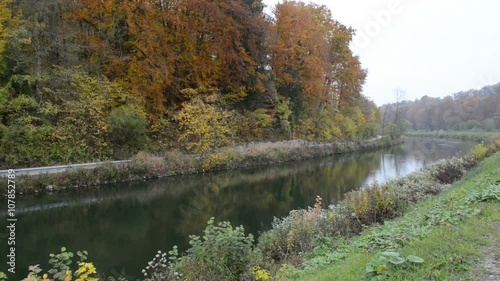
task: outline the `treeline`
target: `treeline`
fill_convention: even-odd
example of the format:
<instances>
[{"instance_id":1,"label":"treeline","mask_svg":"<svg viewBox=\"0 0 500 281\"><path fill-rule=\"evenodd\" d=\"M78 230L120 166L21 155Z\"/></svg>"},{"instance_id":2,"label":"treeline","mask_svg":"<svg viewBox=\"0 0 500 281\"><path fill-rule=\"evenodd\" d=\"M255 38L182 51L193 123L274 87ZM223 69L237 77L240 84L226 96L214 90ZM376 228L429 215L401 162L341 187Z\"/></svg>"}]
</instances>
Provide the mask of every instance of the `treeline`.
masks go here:
<instances>
[{"instance_id":1,"label":"treeline","mask_svg":"<svg viewBox=\"0 0 500 281\"><path fill-rule=\"evenodd\" d=\"M435 98L424 96L420 100L410 101L404 101L382 106L380 109L386 120L398 120L401 127L407 130L417 130L434 131L438 130L483 131L500 131L500 82L498 84L484 87L479 90L472 90L461 92L442 98Z\"/></svg>"},{"instance_id":2,"label":"treeline","mask_svg":"<svg viewBox=\"0 0 500 281\"><path fill-rule=\"evenodd\" d=\"M161 151L173 148L182 148L199 154L236 142L298 138L319 141L367 138L377 133L380 116L375 104L360 94L367 73L348 47L354 31L335 20L325 6L288 1L276 5L272 18L264 14L262 0L180 0L131 1L101 0L0 0L0 162L4 165L29 166L128 157L138 150Z\"/></svg>"}]
</instances>

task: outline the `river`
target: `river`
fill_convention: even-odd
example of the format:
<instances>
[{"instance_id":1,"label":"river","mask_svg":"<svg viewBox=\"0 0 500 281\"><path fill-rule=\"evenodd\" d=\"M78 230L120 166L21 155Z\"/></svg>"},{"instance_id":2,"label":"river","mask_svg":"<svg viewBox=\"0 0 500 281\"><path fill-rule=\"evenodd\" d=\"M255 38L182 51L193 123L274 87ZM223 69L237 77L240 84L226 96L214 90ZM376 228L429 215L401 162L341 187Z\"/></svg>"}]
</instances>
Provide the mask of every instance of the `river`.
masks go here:
<instances>
[{"instance_id":1,"label":"river","mask_svg":"<svg viewBox=\"0 0 500 281\"><path fill-rule=\"evenodd\" d=\"M410 138L403 145L361 153L353 153L320 159L255 168L128 183L113 184L85 190L60 192L19 198L17 210L18 218L16 233L17 249L17 276L13 276L16 281L26 276L28 265L39 264L47 271L49 254L58 252L63 245L70 251L87 250L98 271L108 274L125 271L130 276L139 276L140 270L146 266L158 250L167 251L177 244L184 251L188 244L188 234L200 235L210 217L215 217L217 221L227 220L236 225L243 225L246 231L258 236L259 232L270 228L274 216L286 216L290 210L312 206L317 195L321 196L324 202L334 203L342 199L345 193L365 186L375 181L382 183L415 171L438 160L466 153L474 146L472 142ZM2 253L6 252L6 246L4 242L0 247ZM5 255L1 255L0 262L5 265ZM1 213L0 220L5 221L5 214Z\"/></svg>"}]
</instances>

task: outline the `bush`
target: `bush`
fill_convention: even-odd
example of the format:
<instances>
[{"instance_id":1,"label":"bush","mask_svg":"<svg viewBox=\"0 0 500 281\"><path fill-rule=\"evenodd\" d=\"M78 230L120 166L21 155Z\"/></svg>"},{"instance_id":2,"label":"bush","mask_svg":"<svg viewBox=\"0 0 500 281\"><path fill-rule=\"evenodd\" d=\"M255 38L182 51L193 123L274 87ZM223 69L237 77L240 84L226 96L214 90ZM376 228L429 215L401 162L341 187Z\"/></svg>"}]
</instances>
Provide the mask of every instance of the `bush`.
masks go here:
<instances>
[{"instance_id":1,"label":"bush","mask_svg":"<svg viewBox=\"0 0 500 281\"><path fill-rule=\"evenodd\" d=\"M230 120L234 119L235 114L220 107L200 98L195 98L190 101L183 103L182 109L176 114L175 118L179 123L182 130L179 140L186 143L186 148L195 153L205 153L228 144L231 140L233 135L233 130L230 126ZM212 99L218 99L218 96L213 96Z\"/></svg>"},{"instance_id":2,"label":"bush","mask_svg":"<svg viewBox=\"0 0 500 281\"><path fill-rule=\"evenodd\" d=\"M487 155L488 151L488 147L481 143L481 144L476 145L471 152L471 155L481 160L485 158Z\"/></svg>"},{"instance_id":3,"label":"bush","mask_svg":"<svg viewBox=\"0 0 500 281\"><path fill-rule=\"evenodd\" d=\"M368 225L383 221L388 218L394 217L396 213L396 206L393 193L391 191L386 185L381 187L376 183L371 186L363 190L351 192L346 195L346 202L354 214L356 220L358 220L361 225Z\"/></svg>"},{"instance_id":4,"label":"bush","mask_svg":"<svg viewBox=\"0 0 500 281\"><path fill-rule=\"evenodd\" d=\"M431 196L440 193L445 187L445 185L439 183L434 180L430 174L421 172L418 172L399 179L395 180L389 184L394 191L396 203L400 206L404 206L410 203L414 203L425 200Z\"/></svg>"},{"instance_id":5,"label":"bush","mask_svg":"<svg viewBox=\"0 0 500 281\"><path fill-rule=\"evenodd\" d=\"M15 166L20 165L35 166L53 163L52 154L54 152L51 148L54 140L53 135L54 128L46 125L40 126L34 126L30 124L24 124L22 125L13 125L6 128L3 138L0 144L1 151L0 156L5 159L5 162ZM57 161L61 159L53 159Z\"/></svg>"},{"instance_id":6,"label":"bush","mask_svg":"<svg viewBox=\"0 0 500 281\"><path fill-rule=\"evenodd\" d=\"M145 143L147 124L146 118L144 113L131 106L127 105L126 106L122 106L112 110L108 118L108 121L110 129L110 137L113 144L119 147L126 147L135 150L143 148Z\"/></svg>"},{"instance_id":7,"label":"bush","mask_svg":"<svg viewBox=\"0 0 500 281\"><path fill-rule=\"evenodd\" d=\"M246 273L248 273L258 260L258 254L252 250L253 237L250 233L247 237L242 226L233 228L229 222L221 222L216 226L213 218L208 221L203 238L194 235L190 236L190 242L191 248L187 250L186 256L182 257L180 263L180 267L183 274L187 280L237 280Z\"/></svg>"},{"instance_id":8,"label":"bush","mask_svg":"<svg viewBox=\"0 0 500 281\"><path fill-rule=\"evenodd\" d=\"M233 148L223 148L225 149L218 150L203 158L202 168L205 170L218 170L234 168L238 166L242 162L243 158L241 154Z\"/></svg>"},{"instance_id":9,"label":"bush","mask_svg":"<svg viewBox=\"0 0 500 281\"><path fill-rule=\"evenodd\" d=\"M30 266L28 276L22 281L55 280L72 280L73 276L77 280L98 281L96 268L94 267L93 263L86 262L87 258L87 251L79 252L78 250L77 255L79 258L78 267L72 269L74 254L71 252L67 252L66 248L62 246L60 254L50 254L51 259L49 260L49 264L53 267L46 273L42 275L42 270L38 265ZM52 279L48 277L52 275Z\"/></svg>"},{"instance_id":10,"label":"bush","mask_svg":"<svg viewBox=\"0 0 500 281\"><path fill-rule=\"evenodd\" d=\"M327 221L327 214L321 207L321 198L318 196L316 200L316 204L314 208L310 208L307 210L295 210L290 212L290 215L282 219L275 218L272 224L272 229L260 236L258 247L264 256L278 261L285 260L289 261L296 259L300 253L310 251L314 248L314 241L316 236L324 232Z\"/></svg>"},{"instance_id":11,"label":"bush","mask_svg":"<svg viewBox=\"0 0 500 281\"><path fill-rule=\"evenodd\" d=\"M430 173L434 179L436 179L439 183L446 184L450 184L457 180L461 178L465 172L464 166L462 164L460 160L456 158L451 158L453 159L448 159L439 161L434 165L430 169Z\"/></svg>"},{"instance_id":12,"label":"bush","mask_svg":"<svg viewBox=\"0 0 500 281\"><path fill-rule=\"evenodd\" d=\"M135 155L132 159L132 164L128 166L129 168L138 167L140 170L143 166L146 171L145 175L139 172L137 175L141 176L141 175L149 178L154 177L160 176L165 174L166 166L166 162L164 158L158 157L148 153L141 151Z\"/></svg>"},{"instance_id":13,"label":"bush","mask_svg":"<svg viewBox=\"0 0 500 281\"><path fill-rule=\"evenodd\" d=\"M191 173L197 171L199 167L199 163L196 159L185 154L179 151L168 151L164 153L165 160L167 167L167 171L169 175Z\"/></svg>"}]
</instances>

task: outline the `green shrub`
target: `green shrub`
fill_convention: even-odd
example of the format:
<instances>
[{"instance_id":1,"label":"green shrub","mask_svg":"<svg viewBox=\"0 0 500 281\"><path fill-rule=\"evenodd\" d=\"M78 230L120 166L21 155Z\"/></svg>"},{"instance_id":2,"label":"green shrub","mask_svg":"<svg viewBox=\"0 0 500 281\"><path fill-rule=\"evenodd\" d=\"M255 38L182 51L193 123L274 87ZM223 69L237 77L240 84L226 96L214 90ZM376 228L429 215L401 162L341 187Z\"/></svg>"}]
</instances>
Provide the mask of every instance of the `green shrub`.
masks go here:
<instances>
[{"instance_id":1,"label":"green shrub","mask_svg":"<svg viewBox=\"0 0 500 281\"><path fill-rule=\"evenodd\" d=\"M247 237L242 226L233 228L229 222L221 222L216 226L213 218L208 221L203 238L194 235L190 236L190 242L191 248L188 249L185 256L183 256L180 262L180 266L182 273L187 280L238 280L246 273L248 273L258 260L258 255L253 249L253 237L250 233Z\"/></svg>"},{"instance_id":2,"label":"green shrub","mask_svg":"<svg viewBox=\"0 0 500 281\"><path fill-rule=\"evenodd\" d=\"M92 262L87 262L87 257L88 253L85 251L78 251L77 254L79 261L74 260L75 255L71 252L68 252L65 247L61 247L61 253L55 254L50 254L49 264L51 265L51 269L47 271L47 273L43 274L43 270L37 265L30 266L28 277L22 280L27 281L57 280L71 280L74 278L77 280L98 281L96 269ZM77 265L74 266L74 261Z\"/></svg>"},{"instance_id":3,"label":"green shrub","mask_svg":"<svg viewBox=\"0 0 500 281\"><path fill-rule=\"evenodd\" d=\"M488 147L482 143L477 145L471 151L472 156L476 157L481 160L485 158L487 156L488 152Z\"/></svg>"},{"instance_id":4,"label":"green shrub","mask_svg":"<svg viewBox=\"0 0 500 281\"><path fill-rule=\"evenodd\" d=\"M289 216L281 219L275 218L272 224L272 229L260 235L258 247L265 257L280 261L285 260L289 261L294 259L301 253L311 251L315 246L314 242L316 236L323 234L327 228L327 214L321 207L321 198L317 196L315 207L307 210L295 210L290 212Z\"/></svg>"},{"instance_id":5,"label":"green shrub","mask_svg":"<svg viewBox=\"0 0 500 281\"><path fill-rule=\"evenodd\" d=\"M380 186L376 183L369 187L358 191L349 192L346 196L346 202L352 211L357 221L362 225L370 225L375 223L384 221L384 220L395 216L396 212L396 206L393 193L391 191L387 186Z\"/></svg>"},{"instance_id":6,"label":"green shrub","mask_svg":"<svg viewBox=\"0 0 500 281\"><path fill-rule=\"evenodd\" d=\"M110 131L110 137L113 144L118 147L127 147L133 150L137 150L143 148L146 141L146 137L147 121L144 113L131 106L127 105L113 109L110 114L108 120Z\"/></svg>"},{"instance_id":7,"label":"green shrub","mask_svg":"<svg viewBox=\"0 0 500 281\"><path fill-rule=\"evenodd\" d=\"M48 125L36 126L29 124L25 124L21 125L13 125L6 127L0 145L0 157L4 158L6 163L15 166L21 165L36 166L51 164L62 159L54 159L53 154L54 150L49 149L53 147L52 143L56 141L53 136L54 128Z\"/></svg>"}]
</instances>

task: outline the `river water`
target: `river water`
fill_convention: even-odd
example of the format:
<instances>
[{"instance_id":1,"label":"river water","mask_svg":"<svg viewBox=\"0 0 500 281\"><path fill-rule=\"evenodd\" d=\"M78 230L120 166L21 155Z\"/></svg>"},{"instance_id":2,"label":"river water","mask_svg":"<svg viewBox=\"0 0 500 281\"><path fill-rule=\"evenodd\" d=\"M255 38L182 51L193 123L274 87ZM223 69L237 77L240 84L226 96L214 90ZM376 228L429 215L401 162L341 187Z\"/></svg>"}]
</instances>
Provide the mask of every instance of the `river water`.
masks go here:
<instances>
[{"instance_id":1,"label":"river water","mask_svg":"<svg viewBox=\"0 0 500 281\"><path fill-rule=\"evenodd\" d=\"M246 231L258 236L259 232L270 228L274 216L280 217L288 214L290 210L312 206L317 195L321 196L324 202L333 203L342 199L344 194L376 181L380 183L405 175L441 159L464 154L475 145L471 142L409 138L404 145L367 152L347 154L321 159L240 170L109 185L89 190L71 191L19 198L17 210L18 218L16 233L17 247L17 272L13 279L18 280L26 276L28 265L39 264L46 270L50 253L56 253L63 245L70 251L87 250L98 271L108 274L125 271L129 276L139 276L140 270L146 266L158 250L169 251L175 244L184 251L188 244L188 234L200 235L210 217L215 217L217 221L227 220L236 225L243 225ZM0 262L5 265L6 244L2 242ZM5 221L5 214L0 213L0 221Z\"/></svg>"}]
</instances>

